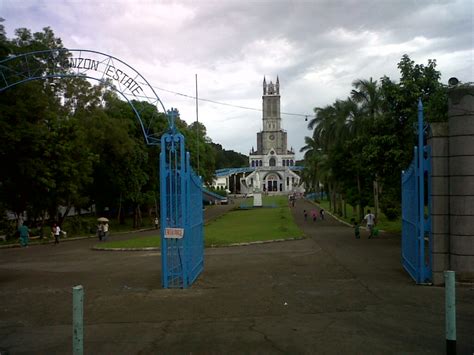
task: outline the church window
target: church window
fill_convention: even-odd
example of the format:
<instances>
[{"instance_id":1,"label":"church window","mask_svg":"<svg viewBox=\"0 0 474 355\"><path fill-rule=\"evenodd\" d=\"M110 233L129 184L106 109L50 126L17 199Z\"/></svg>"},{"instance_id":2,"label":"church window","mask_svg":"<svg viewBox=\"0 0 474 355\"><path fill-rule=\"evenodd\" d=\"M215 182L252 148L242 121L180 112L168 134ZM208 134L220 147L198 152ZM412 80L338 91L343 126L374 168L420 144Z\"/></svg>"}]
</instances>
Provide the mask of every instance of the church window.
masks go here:
<instances>
[{"instance_id":1,"label":"church window","mask_svg":"<svg viewBox=\"0 0 474 355\"><path fill-rule=\"evenodd\" d=\"M289 186L289 177L287 177L287 186Z\"/></svg>"},{"instance_id":2,"label":"church window","mask_svg":"<svg viewBox=\"0 0 474 355\"><path fill-rule=\"evenodd\" d=\"M259 166L262 166L262 160L259 160Z\"/></svg>"},{"instance_id":3,"label":"church window","mask_svg":"<svg viewBox=\"0 0 474 355\"><path fill-rule=\"evenodd\" d=\"M271 157L273 158L270 158L269 163L270 166L276 166L276 162L275 158Z\"/></svg>"},{"instance_id":4,"label":"church window","mask_svg":"<svg viewBox=\"0 0 474 355\"><path fill-rule=\"evenodd\" d=\"M255 168L255 162L253 159L251 164L253 168L254 166Z\"/></svg>"},{"instance_id":5,"label":"church window","mask_svg":"<svg viewBox=\"0 0 474 355\"><path fill-rule=\"evenodd\" d=\"M292 185L294 185L295 180L293 176L292 179Z\"/></svg>"},{"instance_id":6,"label":"church window","mask_svg":"<svg viewBox=\"0 0 474 355\"><path fill-rule=\"evenodd\" d=\"M286 160L284 160L282 162L284 167L285 165L286 167Z\"/></svg>"}]
</instances>

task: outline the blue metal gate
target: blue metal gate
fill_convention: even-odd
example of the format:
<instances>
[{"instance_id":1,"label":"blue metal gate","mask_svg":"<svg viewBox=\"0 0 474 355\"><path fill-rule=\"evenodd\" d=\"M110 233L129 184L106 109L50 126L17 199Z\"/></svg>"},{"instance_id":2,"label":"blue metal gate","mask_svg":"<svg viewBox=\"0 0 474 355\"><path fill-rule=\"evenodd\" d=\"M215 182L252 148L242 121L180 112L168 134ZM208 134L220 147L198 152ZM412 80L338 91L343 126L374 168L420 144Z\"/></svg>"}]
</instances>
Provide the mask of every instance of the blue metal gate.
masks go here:
<instances>
[{"instance_id":1,"label":"blue metal gate","mask_svg":"<svg viewBox=\"0 0 474 355\"><path fill-rule=\"evenodd\" d=\"M423 134L424 130L423 119L423 107L420 100L418 107L418 147L424 147L420 150L416 146L414 152L414 157L408 169L402 173L401 181L402 189L402 264L405 269L418 284L431 282L432 278L432 274L431 211L431 171L430 146L424 146Z\"/></svg>"},{"instance_id":2,"label":"blue metal gate","mask_svg":"<svg viewBox=\"0 0 474 355\"><path fill-rule=\"evenodd\" d=\"M183 135L177 131L174 125L174 119L178 112L173 109L167 113L171 116L171 126L169 132L161 136L160 171L161 242L162 262L162 284L164 288L185 288L192 284L203 270L204 257L202 187L202 181L193 171L190 165L190 155L185 150L185 140ZM179 235L170 236L169 231L177 231Z\"/></svg>"}]
</instances>

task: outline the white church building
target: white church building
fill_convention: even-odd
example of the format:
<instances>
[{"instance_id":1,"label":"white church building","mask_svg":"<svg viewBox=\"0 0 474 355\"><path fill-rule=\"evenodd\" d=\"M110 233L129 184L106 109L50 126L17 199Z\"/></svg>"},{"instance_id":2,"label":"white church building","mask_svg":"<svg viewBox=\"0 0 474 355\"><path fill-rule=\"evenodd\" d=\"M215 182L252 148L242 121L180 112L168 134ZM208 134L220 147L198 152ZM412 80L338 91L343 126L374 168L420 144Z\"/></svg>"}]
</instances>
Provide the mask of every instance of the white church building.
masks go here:
<instances>
[{"instance_id":1,"label":"white church building","mask_svg":"<svg viewBox=\"0 0 474 355\"><path fill-rule=\"evenodd\" d=\"M262 130L257 133L257 149L252 148L249 155L249 168L223 169L216 171L216 179L213 187L226 189L231 193L249 194L257 191L262 192L287 194L297 192L304 192L304 187L298 173L303 168L295 166L295 154L292 148L288 150L287 143L287 133L281 126L282 121L280 111L280 91L279 78L277 77L276 83L267 83L264 77L263 82L262 111Z\"/></svg>"}]
</instances>

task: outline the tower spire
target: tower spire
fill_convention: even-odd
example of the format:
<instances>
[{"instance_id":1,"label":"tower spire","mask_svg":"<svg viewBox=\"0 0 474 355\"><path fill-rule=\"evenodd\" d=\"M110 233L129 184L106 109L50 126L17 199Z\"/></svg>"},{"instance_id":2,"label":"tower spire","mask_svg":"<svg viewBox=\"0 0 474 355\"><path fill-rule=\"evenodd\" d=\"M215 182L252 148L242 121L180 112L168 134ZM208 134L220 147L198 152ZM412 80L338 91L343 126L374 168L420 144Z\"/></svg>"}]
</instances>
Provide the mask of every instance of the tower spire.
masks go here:
<instances>
[{"instance_id":1,"label":"tower spire","mask_svg":"<svg viewBox=\"0 0 474 355\"><path fill-rule=\"evenodd\" d=\"M266 95L267 86L265 77L264 75L263 84L263 95Z\"/></svg>"},{"instance_id":2,"label":"tower spire","mask_svg":"<svg viewBox=\"0 0 474 355\"><path fill-rule=\"evenodd\" d=\"M277 95L281 94L279 92L279 78L277 74L276 87L276 93Z\"/></svg>"}]
</instances>

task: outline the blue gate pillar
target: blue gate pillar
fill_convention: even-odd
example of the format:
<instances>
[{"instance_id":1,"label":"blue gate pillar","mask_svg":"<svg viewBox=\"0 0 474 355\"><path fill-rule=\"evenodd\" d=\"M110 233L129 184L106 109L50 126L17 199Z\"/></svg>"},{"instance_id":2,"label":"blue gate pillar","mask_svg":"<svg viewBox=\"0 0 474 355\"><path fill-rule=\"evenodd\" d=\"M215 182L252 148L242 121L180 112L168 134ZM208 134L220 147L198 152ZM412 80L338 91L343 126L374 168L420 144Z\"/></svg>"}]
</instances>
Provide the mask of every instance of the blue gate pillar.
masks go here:
<instances>
[{"instance_id":1,"label":"blue gate pillar","mask_svg":"<svg viewBox=\"0 0 474 355\"><path fill-rule=\"evenodd\" d=\"M424 145L424 133L423 106L420 99L418 105L418 148L415 148L415 152L413 160L408 169L402 173L402 255L402 265L410 275L418 284L431 282L432 278L432 259L431 226L430 212L431 206L431 184L430 173L431 175L430 147ZM428 209L426 219L425 212L426 207Z\"/></svg>"},{"instance_id":2,"label":"blue gate pillar","mask_svg":"<svg viewBox=\"0 0 474 355\"><path fill-rule=\"evenodd\" d=\"M203 270L203 226L202 203L202 182L194 173L190 165L190 158L189 153L185 152L185 140L183 135L177 131L174 123L177 116L177 110L173 109L167 112L170 118L170 130L161 137L160 170L161 245L162 263L162 287L167 288L186 288L191 285Z\"/></svg>"}]
</instances>

